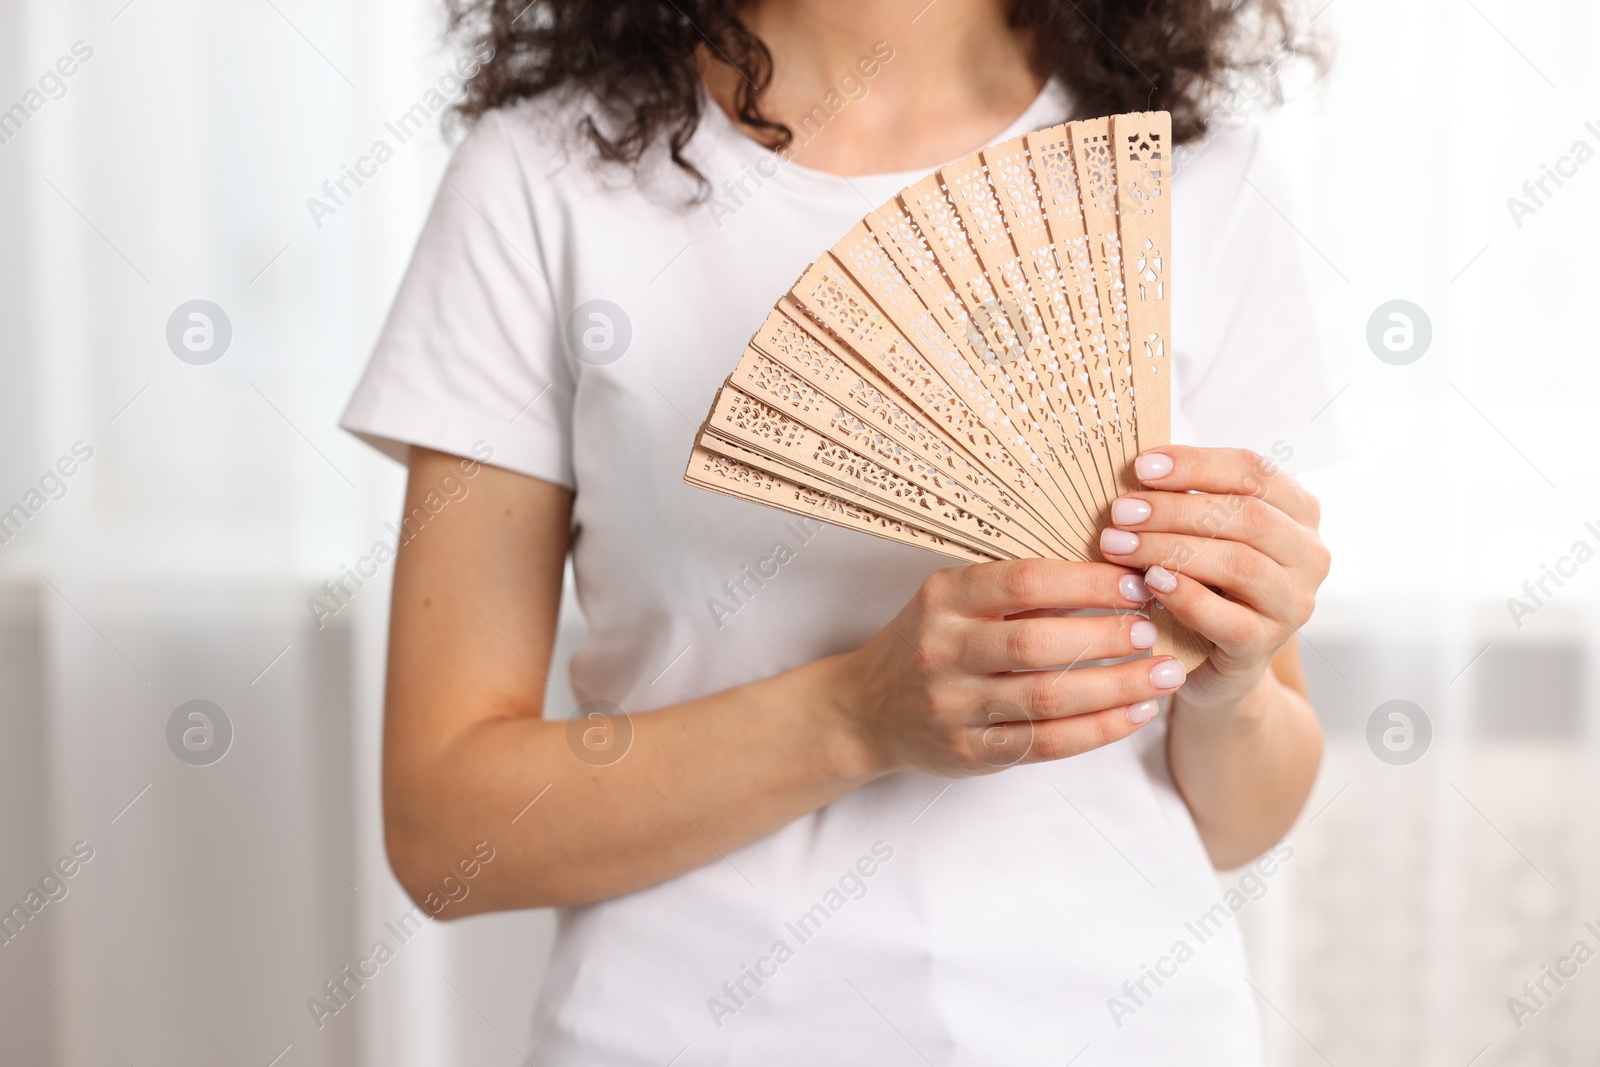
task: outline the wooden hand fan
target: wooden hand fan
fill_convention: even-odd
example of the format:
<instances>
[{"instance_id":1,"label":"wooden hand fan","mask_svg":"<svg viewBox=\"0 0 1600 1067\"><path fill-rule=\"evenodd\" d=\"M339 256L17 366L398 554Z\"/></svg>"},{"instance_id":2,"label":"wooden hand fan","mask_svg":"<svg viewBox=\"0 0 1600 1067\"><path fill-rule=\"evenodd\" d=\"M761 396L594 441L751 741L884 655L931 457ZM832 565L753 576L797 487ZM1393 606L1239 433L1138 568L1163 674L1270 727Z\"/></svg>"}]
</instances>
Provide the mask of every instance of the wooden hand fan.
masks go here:
<instances>
[{"instance_id":1,"label":"wooden hand fan","mask_svg":"<svg viewBox=\"0 0 1600 1067\"><path fill-rule=\"evenodd\" d=\"M716 396L692 453L685 480L691 484L972 562L1031 557L1094 561L1113 498L1138 487L1131 462L1141 452L1170 441L1170 117L1156 111L1074 122L1002 142L934 172L867 216L803 274L777 304ZM1151 614L1162 634L1155 650L1195 666L1210 646L1152 602Z\"/></svg>"}]
</instances>

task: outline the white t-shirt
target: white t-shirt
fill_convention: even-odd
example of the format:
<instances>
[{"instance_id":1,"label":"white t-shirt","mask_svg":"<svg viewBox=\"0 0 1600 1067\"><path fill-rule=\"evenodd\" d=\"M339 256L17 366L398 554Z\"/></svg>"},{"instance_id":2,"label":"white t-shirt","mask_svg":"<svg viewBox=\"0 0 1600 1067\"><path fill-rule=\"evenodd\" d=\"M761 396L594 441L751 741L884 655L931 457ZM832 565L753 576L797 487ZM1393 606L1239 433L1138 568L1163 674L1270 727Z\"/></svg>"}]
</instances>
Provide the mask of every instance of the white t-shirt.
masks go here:
<instances>
[{"instance_id":1,"label":"white t-shirt","mask_svg":"<svg viewBox=\"0 0 1600 1067\"><path fill-rule=\"evenodd\" d=\"M342 424L399 458L408 443L464 455L480 440L493 447L493 464L575 489L573 561L589 636L569 665L574 694L642 713L861 646L948 559L689 487L681 481L692 443L714 393L773 304L815 256L921 172L846 179L775 160L712 106L685 152L713 183L714 200L683 207L688 184L657 151L640 178L598 165L570 134L581 100L529 102L483 118L456 153L381 339ZM1257 1021L1234 921L1165 762L1164 716L1128 740L1079 757L951 783L919 772L890 775L706 866L619 899L565 910L536 1017L536 1062L543 1067L872 1064L1061 1065L1089 1046L1080 1064L1249 1064L1259 1061ZM1308 419L1328 400L1295 236L1266 200L1281 183L1258 159L1256 135L1219 132L1174 177L1175 440L1318 457L1332 441ZM611 360L573 356L584 329L606 324L575 310L596 299L611 302ZM1053 84L998 140L1068 118L1068 100Z\"/></svg>"}]
</instances>

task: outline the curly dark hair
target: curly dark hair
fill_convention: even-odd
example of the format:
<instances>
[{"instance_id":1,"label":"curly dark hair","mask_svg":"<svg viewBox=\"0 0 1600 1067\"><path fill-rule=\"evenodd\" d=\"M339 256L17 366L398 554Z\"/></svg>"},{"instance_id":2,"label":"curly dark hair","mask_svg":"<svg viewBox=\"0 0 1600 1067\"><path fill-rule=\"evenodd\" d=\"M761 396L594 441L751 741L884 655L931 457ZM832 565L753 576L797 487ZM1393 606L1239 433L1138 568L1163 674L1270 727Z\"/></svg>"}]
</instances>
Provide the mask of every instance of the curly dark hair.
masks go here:
<instances>
[{"instance_id":1,"label":"curly dark hair","mask_svg":"<svg viewBox=\"0 0 1600 1067\"><path fill-rule=\"evenodd\" d=\"M588 118L583 129L603 160L632 165L662 135L676 164L699 176L681 153L697 129L705 103L696 54L704 46L741 73L735 104L741 122L768 135L769 146L780 151L791 144L793 131L761 113L761 98L773 75L773 60L766 46L741 19L737 0L446 0L452 34L468 38L481 54L491 47L494 55L468 82L466 97L456 110L470 122L488 111L567 87L587 91L615 121L604 131ZM1286 60L1316 56L1316 49L1298 35L1283 0L1011 0L1009 23L1030 39L1035 72L1059 78L1084 117L1144 110L1167 110L1172 116L1175 142L1180 145L1204 135L1216 108L1245 81L1255 99L1281 100L1280 72Z\"/></svg>"}]
</instances>

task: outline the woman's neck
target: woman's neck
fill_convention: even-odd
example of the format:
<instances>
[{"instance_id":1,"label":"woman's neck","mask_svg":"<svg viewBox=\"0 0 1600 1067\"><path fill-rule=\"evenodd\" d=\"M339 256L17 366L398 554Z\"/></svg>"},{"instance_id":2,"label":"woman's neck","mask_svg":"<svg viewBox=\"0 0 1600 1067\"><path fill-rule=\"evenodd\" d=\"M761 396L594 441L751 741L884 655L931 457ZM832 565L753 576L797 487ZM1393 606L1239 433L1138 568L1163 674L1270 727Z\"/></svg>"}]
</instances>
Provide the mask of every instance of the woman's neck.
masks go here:
<instances>
[{"instance_id":1,"label":"woman's neck","mask_svg":"<svg viewBox=\"0 0 1600 1067\"><path fill-rule=\"evenodd\" d=\"M771 84L760 100L762 114L793 129L796 138L786 154L806 167L846 175L914 170L933 166L987 143L1035 99L1044 80L1031 69L1026 39L1007 24L1005 0L784 0L753 0L741 10L742 19L770 50L775 65ZM732 117L741 75L709 49L702 49L702 75L714 100ZM753 137L770 140L762 131L746 129Z\"/></svg>"}]
</instances>

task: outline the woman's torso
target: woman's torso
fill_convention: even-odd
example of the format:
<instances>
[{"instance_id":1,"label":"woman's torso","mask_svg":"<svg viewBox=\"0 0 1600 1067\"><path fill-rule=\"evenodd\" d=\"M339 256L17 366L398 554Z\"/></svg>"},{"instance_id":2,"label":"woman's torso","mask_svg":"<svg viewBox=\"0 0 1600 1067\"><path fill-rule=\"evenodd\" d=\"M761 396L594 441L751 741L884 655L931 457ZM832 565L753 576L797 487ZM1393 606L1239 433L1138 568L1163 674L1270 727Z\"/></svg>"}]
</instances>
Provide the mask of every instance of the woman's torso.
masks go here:
<instances>
[{"instance_id":1,"label":"woman's torso","mask_svg":"<svg viewBox=\"0 0 1600 1067\"><path fill-rule=\"evenodd\" d=\"M844 179L780 163L712 110L686 152L710 181L711 199L685 208L687 186L658 153L641 181L590 166L566 136L582 103L532 102L486 118L458 154L346 425L386 448L406 441L454 452L488 440L497 464L573 487L574 568L589 635L569 665L574 694L638 714L857 647L889 620L943 558L692 488L681 481L691 444L713 394L774 302L809 263L870 210L920 174ZM1236 928L1187 811L1168 777L1161 718L1128 740L1069 760L952 782L913 772L886 777L715 862L624 898L564 911L536 1016L536 1063L561 1067L838 1063L1063 1064L1088 1047L1079 1063L1256 1063L1256 1020ZM1300 270L1274 216L1239 192L1256 143L1248 132L1219 134L1174 181L1175 440L1267 446L1276 423L1316 399L1318 377L1285 361L1315 355ZM1069 104L1052 84L1003 137L1062 121ZM610 329L610 350L578 358L583 328Z\"/></svg>"}]
</instances>

